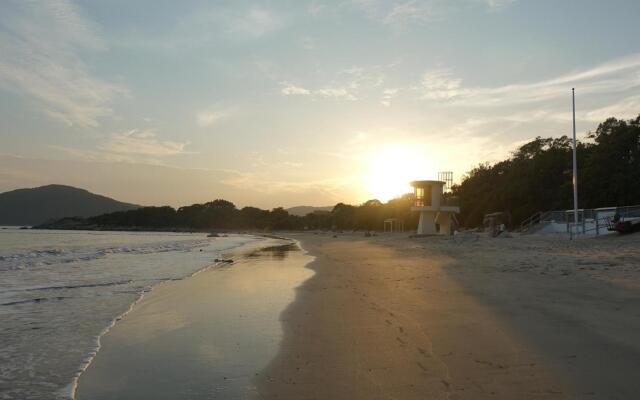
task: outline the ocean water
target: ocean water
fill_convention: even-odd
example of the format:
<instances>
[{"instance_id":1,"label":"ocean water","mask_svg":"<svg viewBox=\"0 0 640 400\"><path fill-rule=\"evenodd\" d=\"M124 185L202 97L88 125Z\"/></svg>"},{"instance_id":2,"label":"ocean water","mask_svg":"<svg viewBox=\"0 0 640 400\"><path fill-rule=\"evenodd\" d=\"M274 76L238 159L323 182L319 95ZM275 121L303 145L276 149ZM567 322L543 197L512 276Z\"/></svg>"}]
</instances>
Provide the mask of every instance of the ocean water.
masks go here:
<instances>
[{"instance_id":1,"label":"ocean water","mask_svg":"<svg viewBox=\"0 0 640 400\"><path fill-rule=\"evenodd\" d=\"M260 238L242 235L208 239L205 234L145 233L21 230L14 228L2 228L0 232L0 399L70 399L79 376L99 349L100 337L148 291L155 285L165 281L182 279L216 264L214 259L221 258L222 252Z\"/></svg>"}]
</instances>

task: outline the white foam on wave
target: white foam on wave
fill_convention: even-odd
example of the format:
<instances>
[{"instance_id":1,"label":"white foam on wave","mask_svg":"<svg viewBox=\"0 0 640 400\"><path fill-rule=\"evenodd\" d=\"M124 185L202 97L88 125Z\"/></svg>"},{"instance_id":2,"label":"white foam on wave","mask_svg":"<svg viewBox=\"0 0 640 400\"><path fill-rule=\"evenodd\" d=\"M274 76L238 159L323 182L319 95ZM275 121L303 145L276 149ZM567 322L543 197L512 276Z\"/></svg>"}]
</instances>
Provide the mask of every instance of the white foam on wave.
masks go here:
<instances>
[{"instance_id":1,"label":"white foam on wave","mask_svg":"<svg viewBox=\"0 0 640 400\"><path fill-rule=\"evenodd\" d=\"M148 244L143 244L136 246L113 246L98 248L58 249L54 248L50 249L38 250L6 255L0 255L0 271L5 270L11 270L48 265L69 263L81 261L88 261L104 257L111 254L145 254L174 251L187 251L196 248L205 246L209 244L208 240L199 239L201 240L190 240L176 241Z\"/></svg>"},{"instance_id":2,"label":"white foam on wave","mask_svg":"<svg viewBox=\"0 0 640 400\"><path fill-rule=\"evenodd\" d=\"M145 294L158 284L168 281L184 279L221 264L212 262L224 252L259 238L243 235L223 239L183 238L169 242L165 238L149 243L154 237L131 237L130 245L115 244L129 239L128 234L120 234L113 242L94 245L92 252L90 239L83 240L87 245L81 246L74 240L72 245L64 246L70 242L66 236L62 237L49 248L27 251L18 251L0 256L0 312L6 315L5 325L0 327L0 336L8 340L0 355L4 365L0 369L0 385L15 382L12 393L23 398L50 398L73 399L80 376L89 366L100 348L100 340L120 320L132 310ZM71 382L67 384L57 371L51 374L41 365L49 365L46 361L69 353L64 362L69 361L64 369ZM66 332L62 326L69 324L83 328L58 337L46 337L45 328ZM73 337L79 345L73 352L63 351L64 345L73 344ZM91 306L91 298L102 298L97 306ZM23 268L8 268L10 263L21 264ZM29 357L33 358L33 365L26 362ZM21 375L31 377L13 380ZM50 300L62 300L59 304ZM73 321L66 316L75 316ZM165 256L165 252L175 253Z\"/></svg>"}]
</instances>

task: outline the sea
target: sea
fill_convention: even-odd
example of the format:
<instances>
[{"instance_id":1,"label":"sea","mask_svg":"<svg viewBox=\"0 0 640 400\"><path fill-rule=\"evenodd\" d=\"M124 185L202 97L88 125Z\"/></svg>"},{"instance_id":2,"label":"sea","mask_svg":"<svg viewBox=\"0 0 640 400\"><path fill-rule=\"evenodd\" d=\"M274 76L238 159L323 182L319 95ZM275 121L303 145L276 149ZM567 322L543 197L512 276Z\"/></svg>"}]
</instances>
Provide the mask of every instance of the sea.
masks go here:
<instances>
[{"instance_id":1,"label":"sea","mask_svg":"<svg viewBox=\"0 0 640 400\"><path fill-rule=\"evenodd\" d=\"M209 237L201 233L111 232L36 230L0 226L0 399L68 399L72 397L79 376L87 367L100 348L100 338L142 298L153 287L164 282L183 279L206 269L219 267L223 252L263 238L247 235L229 235L225 237Z\"/></svg>"}]
</instances>

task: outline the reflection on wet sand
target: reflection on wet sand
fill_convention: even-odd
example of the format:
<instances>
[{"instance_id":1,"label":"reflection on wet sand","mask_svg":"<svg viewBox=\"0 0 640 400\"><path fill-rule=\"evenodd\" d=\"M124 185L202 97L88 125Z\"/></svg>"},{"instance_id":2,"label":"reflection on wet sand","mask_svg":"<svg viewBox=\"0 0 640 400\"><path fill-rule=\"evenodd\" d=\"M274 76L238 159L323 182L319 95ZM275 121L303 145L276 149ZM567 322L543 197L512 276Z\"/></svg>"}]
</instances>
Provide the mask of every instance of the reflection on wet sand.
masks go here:
<instances>
[{"instance_id":1,"label":"reflection on wet sand","mask_svg":"<svg viewBox=\"0 0 640 400\"><path fill-rule=\"evenodd\" d=\"M288 253L292 251L299 251L300 249L299 245L294 242L286 244L266 247L250 253L247 257L252 258L266 257L274 259L283 260L287 257Z\"/></svg>"},{"instance_id":2,"label":"reflection on wet sand","mask_svg":"<svg viewBox=\"0 0 640 400\"><path fill-rule=\"evenodd\" d=\"M294 289L314 273L304 266L314 258L301 251L297 244L269 238L267 242L254 243L235 253L226 255L237 262L208 270L189 279L159 286L150 293L121 321L103 339L103 346L91 365L80 378L77 398L94 400L109 399L138 399L219 398L231 399L252 397L257 392L252 382L277 353L283 335L279 315L294 299ZM161 329L166 322L169 328Z\"/></svg>"}]
</instances>

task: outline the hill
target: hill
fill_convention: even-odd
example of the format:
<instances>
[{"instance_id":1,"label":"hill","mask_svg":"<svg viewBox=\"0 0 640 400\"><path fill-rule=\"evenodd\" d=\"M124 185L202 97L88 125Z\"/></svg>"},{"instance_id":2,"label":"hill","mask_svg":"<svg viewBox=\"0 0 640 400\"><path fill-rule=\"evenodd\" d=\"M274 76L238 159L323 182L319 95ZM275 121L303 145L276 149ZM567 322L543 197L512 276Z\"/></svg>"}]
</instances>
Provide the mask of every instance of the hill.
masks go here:
<instances>
[{"instance_id":1,"label":"hill","mask_svg":"<svg viewBox=\"0 0 640 400\"><path fill-rule=\"evenodd\" d=\"M48 185L35 188L21 189L0 193L0 225L36 225L54 219L73 216L84 217L89 217L111 212L135 209L139 206L114 200L110 198L92 193L86 190L64 185Z\"/></svg>"},{"instance_id":2,"label":"hill","mask_svg":"<svg viewBox=\"0 0 640 400\"><path fill-rule=\"evenodd\" d=\"M285 209L289 214L297 216L304 216L310 213L313 213L319 211L323 211L330 212L335 207L331 206L320 207L308 206L298 206Z\"/></svg>"}]
</instances>

